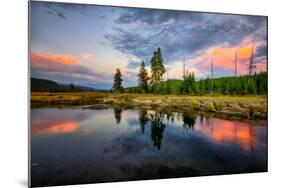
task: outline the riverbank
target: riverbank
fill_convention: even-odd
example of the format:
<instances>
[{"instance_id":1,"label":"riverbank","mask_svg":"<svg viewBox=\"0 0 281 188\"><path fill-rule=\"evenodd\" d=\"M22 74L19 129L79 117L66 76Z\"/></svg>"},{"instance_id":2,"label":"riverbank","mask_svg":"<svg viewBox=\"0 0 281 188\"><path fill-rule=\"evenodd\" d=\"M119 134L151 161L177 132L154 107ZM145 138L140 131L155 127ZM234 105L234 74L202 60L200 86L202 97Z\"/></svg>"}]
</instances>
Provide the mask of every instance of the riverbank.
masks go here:
<instances>
[{"instance_id":1,"label":"riverbank","mask_svg":"<svg viewBox=\"0 0 281 188\"><path fill-rule=\"evenodd\" d=\"M50 107L69 107L82 106L85 108L104 108L108 107L133 108L153 109L187 112L193 111L197 112L212 113L219 115L224 115L230 117L237 117L247 119L258 119L267 120L267 100L266 96L197 96L175 95L165 95L143 94L121 94L101 93L87 92L65 93L54 93L32 92L31 95L31 108Z\"/></svg>"}]
</instances>

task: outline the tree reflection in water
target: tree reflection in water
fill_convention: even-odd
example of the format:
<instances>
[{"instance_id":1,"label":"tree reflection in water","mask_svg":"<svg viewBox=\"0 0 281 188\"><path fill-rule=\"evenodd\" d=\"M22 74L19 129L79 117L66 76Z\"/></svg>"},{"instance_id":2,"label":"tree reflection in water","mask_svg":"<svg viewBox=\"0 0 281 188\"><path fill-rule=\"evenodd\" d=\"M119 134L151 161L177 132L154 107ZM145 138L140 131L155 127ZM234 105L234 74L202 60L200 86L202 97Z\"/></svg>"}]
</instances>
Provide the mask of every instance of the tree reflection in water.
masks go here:
<instances>
[{"instance_id":1,"label":"tree reflection in water","mask_svg":"<svg viewBox=\"0 0 281 188\"><path fill-rule=\"evenodd\" d=\"M145 134L145 130L146 126L151 126L151 138L154 146L161 150L161 145L164 135L165 128L167 123L179 122L187 133L188 132L194 130L212 139L212 141L220 143L221 142L235 142L239 144L244 148L251 148L246 145L251 145L254 140L250 126L246 123L240 123L236 126L236 122L220 119L212 118L211 120L208 116L204 117L199 115L198 122L198 126L194 128L197 116L195 114L184 112L186 113L177 113L169 111L161 112L157 111L140 109L138 112L138 121L140 128L142 134ZM123 109L120 107L116 107L114 110L115 119L117 124L120 124L122 117L122 113Z\"/></svg>"},{"instance_id":2,"label":"tree reflection in water","mask_svg":"<svg viewBox=\"0 0 281 188\"><path fill-rule=\"evenodd\" d=\"M193 130L195 122L196 116L192 114L184 113L183 114L177 113L177 114L170 112L155 112L149 113L145 110L141 109L143 110L139 110L139 118L138 116L141 131L144 135L145 130L145 126L150 122L151 128L151 138L153 142L153 145L157 147L160 151L163 137L163 135L165 128L164 120L174 122L176 118L177 119L180 120L182 114L183 127L187 130L191 129L192 130Z\"/></svg>"},{"instance_id":3,"label":"tree reflection in water","mask_svg":"<svg viewBox=\"0 0 281 188\"><path fill-rule=\"evenodd\" d=\"M165 128L165 124L163 122L164 117L164 113L160 112L155 112L155 113L150 115L151 127L151 137L153 141L154 147L155 145L158 149L159 151L161 148L161 144L163 136L163 135Z\"/></svg>"},{"instance_id":4,"label":"tree reflection in water","mask_svg":"<svg viewBox=\"0 0 281 188\"><path fill-rule=\"evenodd\" d=\"M149 120L148 114L146 110L139 110L139 122L142 134L144 134L145 130L145 127Z\"/></svg>"},{"instance_id":5,"label":"tree reflection in water","mask_svg":"<svg viewBox=\"0 0 281 188\"><path fill-rule=\"evenodd\" d=\"M122 108L118 107L116 107L115 109L114 107L114 112L116 123L119 124L121 120Z\"/></svg>"},{"instance_id":6,"label":"tree reflection in water","mask_svg":"<svg viewBox=\"0 0 281 188\"><path fill-rule=\"evenodd\" d=\"M173 124L175 121L175 114L172 112L169 111L167 112L166 113L167 120L172 122Z\"/></svg>"},{"instance_id":7,"label":"tree reflection in water","mask_svg":"<svg viewBox=\"0 0 281 188\"><path fill-rule=\"evenodd\" d=\"M190 129L192 130L194 129L195 119L196 121L196 116L192 114L184 113L182 114L183 120L183 127L188 130Z\"/></svg>"}]
</instances>

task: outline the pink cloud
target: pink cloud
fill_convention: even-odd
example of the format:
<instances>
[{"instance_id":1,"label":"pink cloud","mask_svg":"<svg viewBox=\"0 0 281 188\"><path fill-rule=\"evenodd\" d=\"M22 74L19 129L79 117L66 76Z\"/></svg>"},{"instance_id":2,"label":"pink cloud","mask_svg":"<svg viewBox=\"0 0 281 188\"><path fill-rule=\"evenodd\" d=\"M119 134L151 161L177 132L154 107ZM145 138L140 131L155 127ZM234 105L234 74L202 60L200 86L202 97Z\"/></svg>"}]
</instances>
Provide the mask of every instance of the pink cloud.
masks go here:
<instances>
[{"instance_id":1,"label":"pink cloud","mask_svg":"<svg viewBox=\"0 0 281 188\"><path fill-rule=\"evenodd\" d=\"M63 64L68 65L80 64L80 60L74 56L66 54L41 54L32 52L31 55L31 60L33 63L40 62L48 64L49 63Z\"/></svg>"},{"instance_id":2,"label":"pink cloud","mask_svg":"<svg viewBox=\"0 0 281 188\"><path fill-rule=\"evenodd\" d=\"M92 69L81 64L80 59L72 55L66 54L49 54L33 52L31 54L31 63L32 71L37 71L53 73L57 73L61 74L74 76L78 77L82 77L91 80L95 80L96 78L96 73Z\"/></svg>"},{"instance_id":3,"label":"pink cloud","mask_svg":"<svg viewBox=\"0 0 281 188\"><path fill-rule=\"evenodd\" d=\"M214 67L221 68L225 70L234 70L235 64L235 53L237 53L237 66L238 74L244 74L248 73L248 66L252 52L253 50L255 55L257 47L262 46L266 44L264 41L260 41L253 43L253 39L249 37L245 37L239 44L231 46L227 45L223 45L219 46L218 45L210 47L208 50L190 61L190 63L197 65L199 70L210 70L210 61L213 60ZM266 60L266 56L258 57L254 57L254 62L256 66L255 72L265 71L267 62Z\"/></svg>"}]
</instances>

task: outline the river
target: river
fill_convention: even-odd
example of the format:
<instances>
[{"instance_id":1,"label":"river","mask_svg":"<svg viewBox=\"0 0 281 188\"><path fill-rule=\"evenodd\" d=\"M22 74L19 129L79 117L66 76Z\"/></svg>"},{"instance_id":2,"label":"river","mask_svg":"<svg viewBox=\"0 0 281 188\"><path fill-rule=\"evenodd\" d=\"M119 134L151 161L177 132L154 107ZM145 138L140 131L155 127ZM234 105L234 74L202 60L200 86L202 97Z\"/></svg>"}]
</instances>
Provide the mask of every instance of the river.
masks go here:
<instances>
[{"instance_id":1,"label":"river","mask_svg":"<svg viewBox=\"0 0 281 188\"><path fill-rule=\"evenodd\" d=\"M75 109L40 108L31 110L31 180L32 186L40 186L117 181L163 178L200 176L238 173L261 172L267 171L267 127L265 123L222 119L195 114L175 112L164 113L151 110L125 110L120 108L100 109Z\"/></svg>"}]
</instances>

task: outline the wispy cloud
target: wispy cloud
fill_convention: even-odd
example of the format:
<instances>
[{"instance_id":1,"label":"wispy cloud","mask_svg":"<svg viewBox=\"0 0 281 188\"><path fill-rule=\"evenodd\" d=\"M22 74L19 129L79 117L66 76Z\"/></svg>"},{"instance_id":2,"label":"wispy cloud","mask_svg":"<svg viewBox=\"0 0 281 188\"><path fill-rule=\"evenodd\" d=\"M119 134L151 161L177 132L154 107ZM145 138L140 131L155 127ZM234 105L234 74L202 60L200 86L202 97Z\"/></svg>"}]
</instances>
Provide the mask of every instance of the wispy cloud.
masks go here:
<instances>
[{"instance_id":1,"label":"wispy cloud","mask_svg":"<svg viewBox=\"0 0 281 188\"><path fill-rule=\"evenodd\" d=\"M81 14L81 15L93 17L97 17L101 19L105 18L106 17L102 12L98 11L94 11L95 6L88 5L84 4L85 5L80 4L62 3L61 3L46 2L42 4L46 7L47 11L45 11L49 14L52 14L60 18L65 20L67 19L66 12L68 11L77 12ZM42 2L34 2L39 4Z\"/></svg>"},{"instance_id":2,"label":"wispy cloud","mask_svg":"<svg viewBox=\"0 0 281 188\"><path fill-rule=\"evenodd\" d=\"M31 55L31 59L33 63L42 63L46 64L50 63L59 64L71 65L80 64L80 60L74 56L66 54L44 54L36 53L32 52Z\"/></svg>"},{"instance_id":3,"label":"wispy cloud","mask_svg":"<svg viewBox=\"0 0 281 188\"><path fill-rule=\"evenodd\" d=\"M113 44L115 48L126 54L131 54L144 59L149 62L153 52L157 47L161 47L163 52L165 63L169 64L175 61L190 60L213 46L234 46L240 43L246 36L252 36L257 42L266 40L266 21L265 17L246 16L203 13L196 13L192 12L155 10L137 9L130 9L121 14L116 21L120 26L115 28L117 32L106 36ZM267 48L264 45L261 49Z\"/></svg>"},{"instance_id":4,"label":"wispy cloud","mask_svg":"<svg viewBox=\"0 0 281 188\"><path fill-rule=\"evenodd\" d=\"M264 48L264 46L261 42L258 46L254 47L255 43L254 44L253 40L248 41L242 40L239 44L235 45L212 46L196 57L190 60L189 63L195 65L199 69L209 75L210 69L210 61L212 61L215 69L218 69L228 71L227 73L231 72L231 76L234 74L235 60L235 55L237 52L237 66L238 74L245 74L248 72L248 68L251 55L253 49L255 55L253 60L256 65L256 72L265 71L267 63L265 51L257 53L259 50ZM215 74L215 76L221 76L220 74L218 75Z\"/></svg>"},{"instance_id":5,"label":"wispy cloud","mask_svg":"<svg viewBox=\"0 0 281 188\"><path fill-rule=\"evenodd\" d=\"M57 4L50 2L44 4L48 10L49 11L45 11L49 14L53 14L59 17L59 18L66 19L66 17L62 9L57 6Z\"/></svg>"},{"instance_id":6,"label":"wispy cloud","mask_svg":"<svg viewBox=\"0 0 281 188\"><path fill-rule=\"evenodd\" d=\"M31 55L31 64L32 68L39 71L54 72L62 73L75 74L79 74L87 76L91 76L94 80L95 79L94 74L94 72L89 68L82 65L81 64L80 60L76 57L71 55L59 54L42 54L34 52L32 52Z\"/></svg>"},{"instance_id":7,"label":"wispy cloud","mask_svg":"<svg viewBox=\"0 0 281 188\"><path fill-rule=\"evenodd\" d=\"M55 80L60 80L67 83L72 82L79 84L80 82L87 83L87 85L93 85L101 82L106 83L107 81L111 83L112 75L103 73L96 72L90 67L85 66L81 63L80 59L72 55L66 54L51 54L32 52L31 55L31 62L32 74L36 76L36 75L40 75L42 77L47 76L51 77Z\"/></svg>"}]
</instances>

